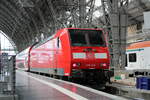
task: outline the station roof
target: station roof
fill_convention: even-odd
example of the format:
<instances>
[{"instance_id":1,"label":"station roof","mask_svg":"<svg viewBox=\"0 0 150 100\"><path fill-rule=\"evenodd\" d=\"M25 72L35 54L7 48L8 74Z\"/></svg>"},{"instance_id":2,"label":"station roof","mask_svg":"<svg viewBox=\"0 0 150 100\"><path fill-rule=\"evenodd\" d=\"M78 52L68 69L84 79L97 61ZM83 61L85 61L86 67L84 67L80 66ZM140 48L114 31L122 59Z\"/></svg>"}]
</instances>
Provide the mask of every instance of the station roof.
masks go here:
<instances>
[{"instance_id":1,"label":"station roof","mask_svg":"<svg viewBox=\"0 0 150 100\"><path fill-rule=\"evenodd\" d=\"M73 23L75 24L79 24L78 17L78 8L80 5L77 0L0 0L0 30L2 30L14 43L16 45L18 50L20 51L24 49L33 43L44 35L44 38L49 36L54 33L57 28L68 27L69 27L69 25ZM143 12L148 11L150 10L150 1L148 0L132 0L129 5L128 11L129 21L129 25L130 25L143 22ZM87 6L92 7L91 5L93 1L94 0L88 0L90 1L86 3ZM90 14L92 13L88 13L86 18L90 18ZM89 12L91 12L90 9Z\"/></svg>"}]
</instances>

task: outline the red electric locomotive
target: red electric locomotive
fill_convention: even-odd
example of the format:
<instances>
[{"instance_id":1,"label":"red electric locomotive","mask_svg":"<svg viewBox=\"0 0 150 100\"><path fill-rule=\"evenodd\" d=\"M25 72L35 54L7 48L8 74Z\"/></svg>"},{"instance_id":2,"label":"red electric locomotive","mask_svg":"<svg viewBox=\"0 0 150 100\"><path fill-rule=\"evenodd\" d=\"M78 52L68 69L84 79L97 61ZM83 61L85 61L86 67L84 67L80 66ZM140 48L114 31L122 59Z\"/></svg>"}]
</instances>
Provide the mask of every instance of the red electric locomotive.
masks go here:
<instances>
[{"instance_id":1,"label":"red electric locomotive","mask_svg":"<svg viewBox=\"0 0 150 100\"><path fill-rule=\"evenodd\" d=\"M60 76L63 76L71 78L82 78L87 79L91 77L92 77L97 80L107 79L106 78L106 74L105 74L109 69L109 65L110 61L108 49L104 35L103 30L101 29L94 29L74 28L63 28L65 29L58 30L56 34L41 42L33 46L33 47L30 51L28 63L29 67L28 65L30 71L43 73Z\"/></svg>"}]
</instances>

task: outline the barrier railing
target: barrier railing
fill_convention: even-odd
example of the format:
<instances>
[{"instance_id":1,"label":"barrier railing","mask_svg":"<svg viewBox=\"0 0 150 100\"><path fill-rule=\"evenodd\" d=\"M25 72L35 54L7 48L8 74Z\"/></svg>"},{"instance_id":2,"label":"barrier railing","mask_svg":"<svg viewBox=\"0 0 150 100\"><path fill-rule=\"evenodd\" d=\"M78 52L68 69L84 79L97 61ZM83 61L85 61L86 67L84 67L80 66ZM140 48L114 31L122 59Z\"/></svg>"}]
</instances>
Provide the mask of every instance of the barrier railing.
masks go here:
<instances>
[{"instance_id":1,"label":"barrier railing","mask_svg":"<svg viewBox=\"0 0 150 100\"><path fill-rule=\"evenodd\" d=\"M12 95L15 94L15 56L10 56L6 53L2 53L2 55L0 57L1 61L0 59L0 94L6 94L10 95L8 94Z\"/></svg>"}]
</instances>

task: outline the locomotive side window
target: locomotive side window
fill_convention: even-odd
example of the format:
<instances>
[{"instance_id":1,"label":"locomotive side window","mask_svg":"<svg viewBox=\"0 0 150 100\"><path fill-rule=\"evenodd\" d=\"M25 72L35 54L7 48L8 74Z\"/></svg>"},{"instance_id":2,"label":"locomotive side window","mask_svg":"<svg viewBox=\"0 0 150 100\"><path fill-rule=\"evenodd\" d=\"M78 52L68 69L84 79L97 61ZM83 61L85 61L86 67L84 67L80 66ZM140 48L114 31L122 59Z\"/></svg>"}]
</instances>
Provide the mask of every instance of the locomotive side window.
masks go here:
<instances>
[{"instance_id":1,"label":"locomotive side window","mask_svg":"<svg viewBox=\"0 0 150 100\"><path fill-rule=\"evenodd\" d=\"M57 46L59 49L59 36L57 39Z\"/></svg>"},{"instance_id":2,"label":"locomotive side window","mask_svg":"<svg viewBox=\"0 0 150 100\"><path fill-rule=\"evenodd\" d=\"M77 30L73 29L71 29L69 30L70 34L70 37L72 46L107 46L105 44L104 37L101 30L83 30L75 29Z\"/></svg>"},{"instance_id":3,"label":"locomotive side window","mask_svg":"<svg viewBox=\"0 0 150 100\"><path fill-rule=\"evenodd\" d=\"M60 38L58 37L56 40L56 44L57 48L61 48L62 47Z\"/></svg>"},{"instance_id":4,"label":"locomotive side window","mask_svg":"<svg viewBox=\"0 0 150 100\"><path fill-rule=\"evenodd\" d=\"M136 62L136 53L130 53L129 56L129 62Z\"/></svg>"}]
</instances>

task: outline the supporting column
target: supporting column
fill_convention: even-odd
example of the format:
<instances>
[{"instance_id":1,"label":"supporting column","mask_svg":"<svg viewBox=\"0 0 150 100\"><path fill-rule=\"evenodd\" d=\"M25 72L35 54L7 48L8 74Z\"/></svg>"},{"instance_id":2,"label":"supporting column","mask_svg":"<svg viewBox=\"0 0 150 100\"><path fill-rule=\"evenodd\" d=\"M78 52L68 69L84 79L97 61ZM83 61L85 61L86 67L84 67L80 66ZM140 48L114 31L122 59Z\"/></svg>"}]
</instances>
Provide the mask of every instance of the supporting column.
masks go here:
<instances>
[{"instance_id":1,"label":"supporting column","mask_svg":"<svg viewBox=\"0 0 150 100\"><path fill-rule=\"evenodd\" d=\"M51 16L53 20L53 24L54 28L53 33L58 29L58 25L56 24L58 24L55 11L54 10L52 3L52 0L47 0L47 2L49 6L50 12L49 11L50 15L50 18Z\"/></svg>"},{"instance_id":2,"label":"supporting column","mask_svg":"<svg viewBox=\"0 0 150 100\"><path fill-rule=\"evenodd\" d=\"M85 27L86 21L86 0L79 0L79 20L81 29L83 27Z\"/></svg>"},{"instance_id":3,"label":"supporting column","mask_svg":"<svg viewBox=\"0 0 150 100\"><path fill-rule=\"evenodd\" d=\"M105 19L106 31L109 32L108 38L110 38L108 39L113 41L109 41L110 52L112 48L111 67L112 65L115 69L115 71L121 70L125 68L125 61L126 57L125 59L126 43L126 37L127 21L127 15L125 9L127 9L128 4L128 0L101 0L104 14ZM111 44L112 46L112 47L110 46Z\"/></svg>"}]
</instances>

